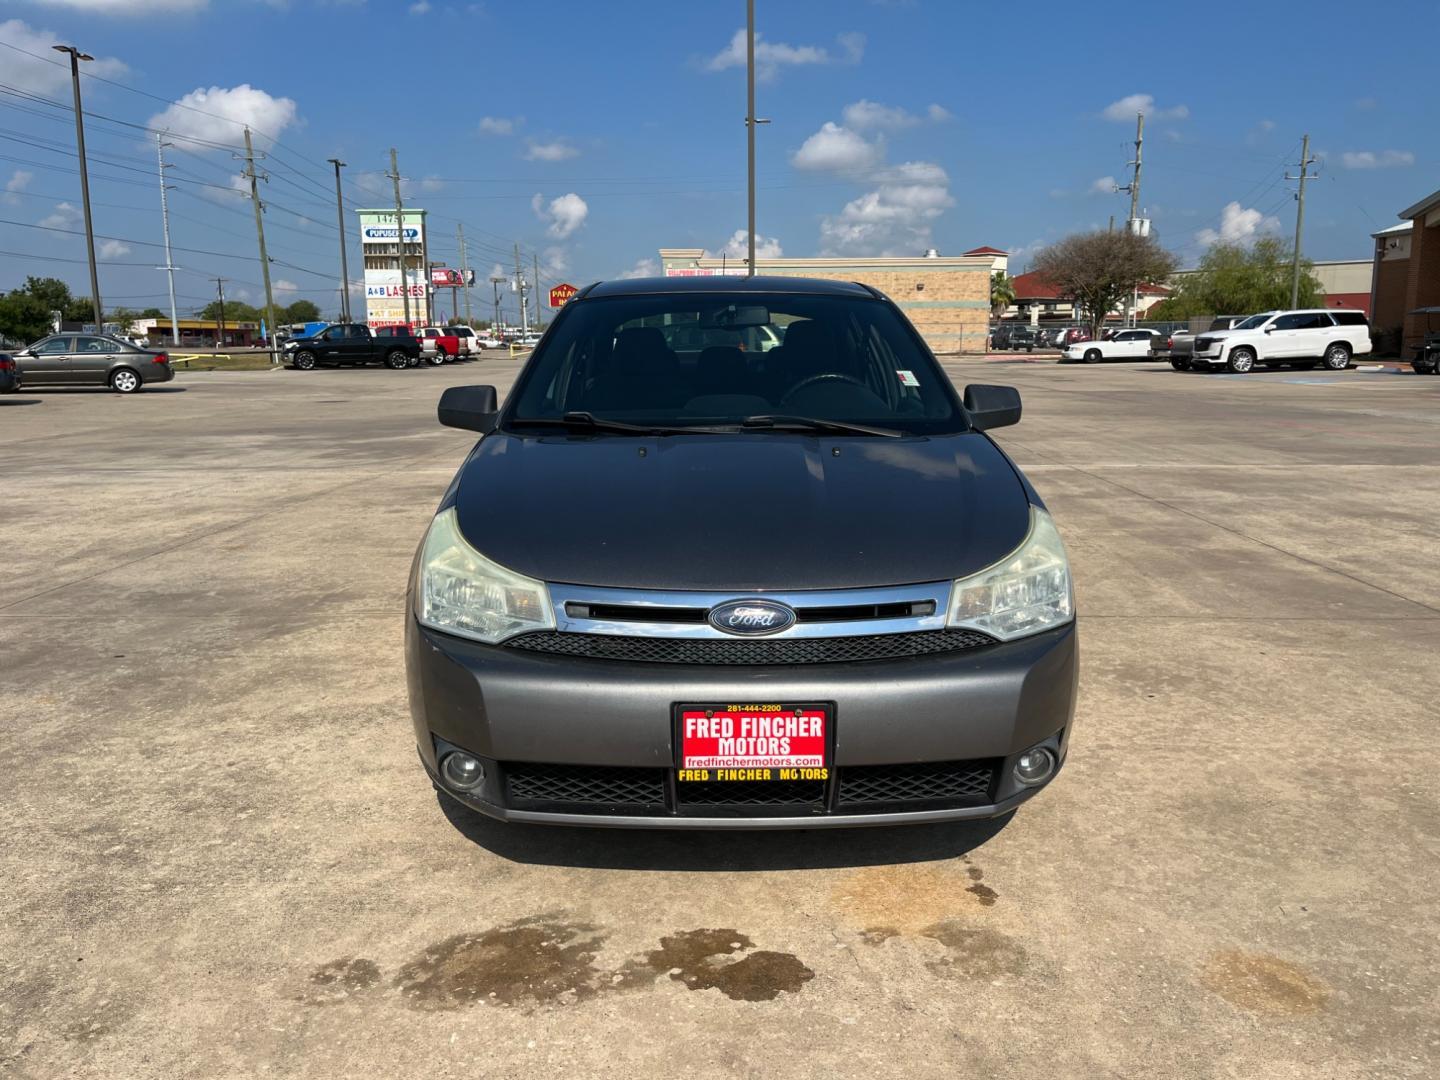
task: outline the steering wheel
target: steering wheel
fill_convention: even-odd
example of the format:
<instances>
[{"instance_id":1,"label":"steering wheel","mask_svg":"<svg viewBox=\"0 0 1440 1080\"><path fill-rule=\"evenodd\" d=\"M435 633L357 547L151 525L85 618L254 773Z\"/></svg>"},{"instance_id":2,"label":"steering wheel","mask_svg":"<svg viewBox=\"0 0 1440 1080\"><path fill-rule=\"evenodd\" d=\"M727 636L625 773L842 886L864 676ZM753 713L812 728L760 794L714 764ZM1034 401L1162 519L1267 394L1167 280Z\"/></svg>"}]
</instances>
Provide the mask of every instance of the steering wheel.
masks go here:
<instances>
[{"instance_id":1,"label":"steering wheel","mask_svg":"<svg viewBox=\"0 0 1440 1080\"><path fill-rule=\"evenodd\" d=\"M860 380L844 374L832 372L827 372L814 375L803 379L784 394L779 403L781 405L787 405L797 393L810 386L825 381L831 381L836 380L851 384L863 390L869 390Z\"/></svg>"}]
</instances>

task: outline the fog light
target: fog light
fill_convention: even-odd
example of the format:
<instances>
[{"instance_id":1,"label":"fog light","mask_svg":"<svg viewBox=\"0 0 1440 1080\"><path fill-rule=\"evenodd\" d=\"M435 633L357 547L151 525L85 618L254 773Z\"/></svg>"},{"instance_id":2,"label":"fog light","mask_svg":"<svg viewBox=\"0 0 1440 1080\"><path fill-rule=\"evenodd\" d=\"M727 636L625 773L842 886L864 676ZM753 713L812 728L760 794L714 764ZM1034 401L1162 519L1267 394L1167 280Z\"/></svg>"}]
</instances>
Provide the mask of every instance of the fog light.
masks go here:
<instances>
[{"instance_id":1,"label":"fog light","mask_svg":"<svg viewBox=\"0 0 1440 1080\"><path fill-rule=\"evenodd\" d=\"M1056 759L1052 752L1045 748L1034 748L1024 753L1017 759L1014 771L1016 777L1022 784L1033 785L1043 782L1053 773Z\"/></svg>"},{"instance_id":2,"label":"fog light","mask_svg":"<svg viewBox=\"0 0 1440 1080\"><path fill-rule=\"evenodd\" d=\"M441 774L447 785L457 790L468 791L477 788L483 781L485 776L484 767L478 759L462 751L455 751L446 755L441 762Z\"/></svg>"}]
</instances>

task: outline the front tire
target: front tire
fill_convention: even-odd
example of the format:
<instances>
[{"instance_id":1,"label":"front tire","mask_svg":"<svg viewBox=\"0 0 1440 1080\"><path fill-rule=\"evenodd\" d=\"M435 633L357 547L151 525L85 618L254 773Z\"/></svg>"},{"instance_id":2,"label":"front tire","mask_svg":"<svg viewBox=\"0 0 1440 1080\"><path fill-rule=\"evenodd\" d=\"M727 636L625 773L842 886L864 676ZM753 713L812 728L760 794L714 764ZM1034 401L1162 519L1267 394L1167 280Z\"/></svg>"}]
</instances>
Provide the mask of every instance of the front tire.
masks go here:
<instances>
[{"instance_id":1,"label":"front tire","mask_svg":"<svg viewBox=\"0 0 1440 1080\"><path fill-rule=\"evenodd\" d=\"M431 366L440 366L444 364L447 358L445 353L441 350L437 350L435 353L431 354L425 358Z\"/></svg>"},{"instance_id":2,"label":"front tire","mask_svg":"<svg viewBox=\"0 0 1440 1080\"><path fill-rule=\"evenodd\" d=\"M1349 347L1343 343L1332 343L1327 349L1324 358L1324 365L1328 370L1337 371L1345 370L1349 367L1351 360L1351 352Z\"/></svg>"},{"instance_id":3,"label":"front tire","mask_svg":"<svg viewBox=\"0 0 1440 1080\"><path fill-rule=\"evenodd\" d=\"M302 351L297 352L293 360L293 365L296 369L308 371L313 370L316 366L316 357L314 353L309 351Z\"/></svg>"},{"instance_id":4,"label":"front tire","mask_svg":"<svg viewBox=\"0 0 1440 1080\"><path fill-rule=\"evenodd\" d=\"M143 385L137 372L128 368L120 368L111 373L108 381L111 389L117 393L126 394L132 394L138 392Z\"/></svg>"},{"instance_id":5,"label":"front tire","mask_svg":"<svg viewBox=\"0 0 1440 1080\"><path fill-rule=\"evenodd\" d=\"M1102 360L1103 356L1100 350L1096 349L1086 350L1083 356L1083 360L1087 363L1098 363Z\"/></svg>"},{"instance_id":6,"label":"front tire","mask_svg":"<svg viewBox=\"0 0 1440 1080\"><path fill-rule=\"evenodd\" d=\"M410 365L410 359L403 350L394 350L387 354L385 361L386 366L394 370L400 370Z\"/></svg>"},{"instance_id":7,"label":"front tire","mask_svg":"<svg viewBox=\"0 0 1440 1080\"><path fill-rule=\"evenodd\" d=\"M1256 357L1253 349L1241 346L1231 350L1226 362L1227 369L1233 373L1248 373L1252 371L1256 361Z\"/></svg>"}]
</instances>

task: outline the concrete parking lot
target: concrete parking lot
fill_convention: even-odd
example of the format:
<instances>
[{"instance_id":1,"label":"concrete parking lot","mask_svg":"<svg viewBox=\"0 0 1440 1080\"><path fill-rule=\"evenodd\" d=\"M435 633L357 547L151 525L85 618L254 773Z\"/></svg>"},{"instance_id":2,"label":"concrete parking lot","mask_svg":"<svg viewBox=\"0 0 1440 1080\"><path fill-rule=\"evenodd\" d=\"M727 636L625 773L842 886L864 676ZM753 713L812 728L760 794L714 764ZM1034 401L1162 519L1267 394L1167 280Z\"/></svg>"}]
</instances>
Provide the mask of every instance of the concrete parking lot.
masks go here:
<instances>
[{"instance_id":1,"label":"concrete parking lot","mask_svg":"<svg viewBox=\"0 0 1440 1080\"><path fill-rule=\"evenodd\" d=\"M1025 396L1025 421L997 434L1054 510L1074 563L1083 629L1081 699L1066 772L1008 822L895 831L694 835L504 827L440 805L415 758L404 690L400 632L408 564L430 512L472 439L433 420L440 389L469 381L509 386L518 363L497 358L435 370L195 373L133 397L75 390L0 399L0 1073L23 1077L461 1076L1356 1077L1426 1077L1440 1073L1440 571L1440 380L1390 372L1181 375L1159 364L1082 366L970 360L946 364L955 382L1014 382ZM581 529L536 491L534 528Z\"/></svg>"}]
</instances>

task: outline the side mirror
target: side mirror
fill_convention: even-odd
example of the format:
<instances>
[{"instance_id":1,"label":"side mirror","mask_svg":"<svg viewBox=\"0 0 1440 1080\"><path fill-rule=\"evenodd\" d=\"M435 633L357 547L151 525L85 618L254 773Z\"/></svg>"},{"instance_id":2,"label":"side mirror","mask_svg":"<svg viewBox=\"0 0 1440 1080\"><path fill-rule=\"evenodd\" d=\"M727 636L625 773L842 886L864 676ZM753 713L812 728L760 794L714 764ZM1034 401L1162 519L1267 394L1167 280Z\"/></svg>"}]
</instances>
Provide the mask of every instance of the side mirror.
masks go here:
<instances>
[{"instance_id":1,"label":"side mirror","mask_svg":"<svg viewBox=\"0 0 1440 1080\"><path fill-rule=\"evenodd\" d=\"M969 384L964 391L963 403L973 429L981 431L1017 424L1021 420L1022 408L1020 395L1015 388L1008 386L981 384Z\"/></svg>"},{"instance_id":2,"label":"side mirror","mask_svg":"<svg viewBox=\"0 0 1440 1080\"><path fill-rule=\"evenodd\" d=\"M1268 325L1263 328L1263 333L1269 334L1273 332L1275 328L1274 325Z\"/></svg>"},{"instance_id":3,"label":"side mirror","mask_svg":"<svg viewBox=\"0 0 1440 1080\"><path fill-rule=\"evenodd\" d=\"M438 406L438 418L442 425L479 432L485 434L494 430L498 414L497 392L494 386L488 385L450 387L444 391Z\"/></svg>"}]
</instances>

